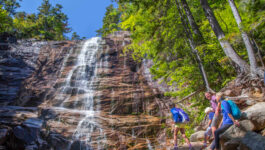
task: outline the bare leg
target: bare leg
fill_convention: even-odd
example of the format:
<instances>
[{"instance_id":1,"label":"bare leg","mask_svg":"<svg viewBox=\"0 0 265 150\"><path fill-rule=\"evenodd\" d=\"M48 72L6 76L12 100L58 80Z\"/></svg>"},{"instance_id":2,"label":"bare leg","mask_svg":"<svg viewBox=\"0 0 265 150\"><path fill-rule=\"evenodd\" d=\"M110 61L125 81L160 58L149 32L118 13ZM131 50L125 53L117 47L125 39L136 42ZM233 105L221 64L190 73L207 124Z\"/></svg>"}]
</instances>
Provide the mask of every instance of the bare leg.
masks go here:
<instances>
[{"instance_id":1,"label":"bare leg","mask_svg":"<svg viewBox=\"0 0 265 150\"><path fill-rule=\"evenodd\" d=\"M178 145L177 144L177 136L179 129L178 127L175 127L174 132L174 146Z\"/></svg>"},{"instance_id":2,"label":"bare leg","mask_svg":"<svg viewBox=\"0 0 265 150\"><path fill-rule=\"evenodd\" d=\"M216 131L216 127L214 126L210 127L212 128L212 133L213 137L215 137L214 132Z\"/></svg>"},{"instance_id":3,"label":"bare leg","mask_svg":"<svg viewBox=\"0 0 265 150\"><path fill-rule=\"evenodd\" d=\"M191 144L189 140L186 136L185 133L185 129L184 128L180 128L180 133L181 131L182 136L188 145L190 146Z\"/></svg>"}]
</instances>

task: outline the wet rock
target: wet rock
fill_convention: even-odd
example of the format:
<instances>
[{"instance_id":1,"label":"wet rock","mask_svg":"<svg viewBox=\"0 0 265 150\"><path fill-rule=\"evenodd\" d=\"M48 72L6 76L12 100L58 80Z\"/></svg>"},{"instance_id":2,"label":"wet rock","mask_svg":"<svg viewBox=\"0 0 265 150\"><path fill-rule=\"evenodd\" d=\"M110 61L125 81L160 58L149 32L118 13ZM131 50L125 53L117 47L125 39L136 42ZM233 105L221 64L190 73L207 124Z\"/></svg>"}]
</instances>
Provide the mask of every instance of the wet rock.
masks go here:
<instances>
[{"instance_id":1,"label":"wet rock","mask_svg":"<svg viewBox=\"0 0 265 150\"><path fill-rule=\"evenodd\" d=\"M193 142L199 141L203 139L204 139L204 135L205 131L200 131L196 132L190 136L190 141Z\"/></svg>"},{"instance_id":2,"label":"wet rock","mask_svg":"<svg viewBox=\"0 0 265 150\"><path fill-rule=\"evenodd\" d=\"M70 141L69 141L61 135L56 133L51 133L48 138L47 141L48 139L49 146L54 148L55 149L68 149L69 145L70 145Z\"/></svg>"},{"instance_id":3,"label":"wet rock","mask_svg":"<svg viewBox=\"0 0 265 150\"><path fill-rule=\"evenodd\" d=\"M4 125L11 126L17 126L19 125L27 119L29 118L33 118L37 117L37 108L33 107L27 107L11 106L3 106L5 107L0 107L0 123Z\"/></svg>"},{"instance_id":4,"label":"wet rock","mask_svg":"<svg viewBox=\"0 0 265 150\"><path fill-rule=\"evenodd\" d=\"M79 141L74 141L71 145L70 150L92 150L91 146L88 145L83 142Z\"/></svg>"},{"instance_id":5,"label":"wet rock","mask_svg":"<svg viewBox=\"0 0 265 150\"><path fill-rule=\"evenodd\" d=\"M12 149L20 149L35 150L39 149L39 146L36 144L39 143L40 146L42 144L38 142L40 141L41 141L40 136L40 130L42 126L42 121L38 119L32 118L25 120L21 125L14 127L14 128L11 133L11 135L8 142L8 147Z\"/></svg>"},{"instance_id":6,"label":"wet rock","mask_svg":"<svg viewBox=\"0 0 265 150\"><path fill-rule=\"evenodd\" d=\"M11 44L9 43L10 50L6 51L1 51L0 56L0 75L1 73L0 82L0 105L6 105L13 102L18 95L19 93L20 87L25 79L31 75L36 68L36 63L38 56L40 48L41 47L46 44L48 43L46 42L34 42L30 40L26 40L28 41L18 41L18 43L13 43Z\"/></svg>"},{"instance_id":7,"label":"wet rock","mask_svg":"<svg viewBox=\"0 0 265 150\"><path fill-rule=\"evenodd\" d=\"M40 130L42 126L43 122L42 120L35 118L31 118L27 119L26 121L24 121L22 125L28 128L40 129L38 130Z\"/></svg>"},{"instance_id":8,"label":"wet rock","mask_svg":"<svg viewBox=\"0 0 265 150\"><path fill-rule=\"evenodd\" d=\"M19 141L24 144L29 144L34 141L35 141L35 140L37 136L37 132L34 130L32 130L30 131L25 128L22 127L22 126L18 126L14 128L13 132L14 136L17 140L15 141Z\"/></svg>"},{"instance_id":9,"label":"wet rock","mask_svg":"<svg viewBox=\"0 0 265 150\"><path fill-rule=\"evenodd\" d=\"M246 115L246 119L247 118L253 122L255 126L256 131L257 130L261 130L265 128L265 102L261 102L259 103L258 103L252 106L246 110L244 111Z\"/></svg>"},{"instance_id":10,"label":"wet rock","mask_svg":"<svg viewBox=\"0 0 265 150\"><path fill-rule=\"evenodd\" d=\"M161 119L164 114L160 111L167 107L165 106L161 94L155 87L149 85L145 75L143 75L142 64L134 61L130 54L125 56L123 52L124 44L131 41L125 38L126 34L121 35L113 35L105 38L100 46L104 47L97 55L98 60L90 66L86 66L86 78L80 78L80 74L76 71L72 71L76 65L78 56L82 45L74 45L74 42L48 42L42 47L39 45L33 45L37 42L26 42L28 47L33 46L38 47L38 53L36 58L29 52L27 57L34 57L31 63L23 59L24 62L32 67L29 74L22 81L19 89L18 98L14 104L24 106L38 106L39 111L30 112L28 110L25 117L21 111L0 110L2 117L8 116L9 120L6 120L10 125L12 117L17 119L12 126L16 127L16 139L22 141L16 143L22 143L22 147L28 146L29 149L34 149L36 144L40 147L49 146L42 149L67 149L71 147L75 149L84 147L83 142L75 142L70 146L72 137L75 132L80 121L91 112L84 110L89 105L94 105L95 114L84 123L95 128L91 135L92 141L97 141L90 145L95 149L97 148L97 142L102 143L102 147L115 149L121 146L127 148L138 145L138 147L146 148L146 142L145 138L150 138L150 144L156 143L155 138L166 125L161 125ZM79 83L89 80L95 74L95 80L87 85L94 91L93 99L94 103L85 105L84 101L89 100L88 90L78 87ZM26 138L24 142L21 137L33 133L40 134L31 129L42 127L42 138L37 138L35 142ZM9 62L2 63L7 66L9 70L17 70L12 66L8 66ZM38 117L44 122L37 120L26 120L29 118L35 118ZM71 78L67 78L69 73L74 74ZM14 145L15 149L20 149L19 145ZM17 64L23 64L19 61L12 61ZM36 117L30 117L30 113L34 114ZM93 72L97 64L97 72ZM10 88L16 94L15 88ZM68 80L70 80L69 84L65 85ZM117 137L124 137L122 140ZM93 123L88 122L92 119ZM15 140L10 143L15 143Z\"/></svg>"},{"instance_id":11,"label":"wet rock","mask_svg":"<svg viewBox=\"0 0 265 150\"><path fill-rule=\"evenodd\" d=\"M247 133L241 141L240 148L240 150L265 150L265 137L261 136L261 135L254 132L247 132Z\"/></svg>"},{"instance_id":12,"label":"wet rock","mask_svg":"<svg viewBox=\"0 0 265 150\"><path fill-rule=\"evenodd\" d=\"M58 78L58 74L60 74L62 65L64 60L64 59L68 53L72 50L74 42L73 42L67 41L69 42L46 42L45 46L38 48L38 56L34 63L34 68L31 73L29 77L24 80L20 90L17 96L18 97L17 101L14 102L15 105L26 106L37 106L41 104L46 97L46 95L49 95L53 91L52 89L54 88L56 79ZM49 96L52 97L52 95Z\"/></svg>"}]
</instances>

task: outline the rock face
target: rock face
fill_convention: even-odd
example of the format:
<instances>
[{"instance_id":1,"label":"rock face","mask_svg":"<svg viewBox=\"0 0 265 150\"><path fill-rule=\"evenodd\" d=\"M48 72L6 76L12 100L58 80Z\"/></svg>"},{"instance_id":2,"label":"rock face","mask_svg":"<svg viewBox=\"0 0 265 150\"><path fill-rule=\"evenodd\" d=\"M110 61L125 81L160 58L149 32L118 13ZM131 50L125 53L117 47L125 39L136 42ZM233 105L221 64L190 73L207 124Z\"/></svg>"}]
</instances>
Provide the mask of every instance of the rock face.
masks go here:
<instances>
[{"instance_id":1,"label":"rock face","mask_svg":"<svg viewBox=\"0 0 265 150\"><path fill-rule=\"evenodd\" d=\"M233 125L220 136L221 140L220 142L222 147L226 150L235 149L249 150L250 148L251 150L258 149L265 149L264 144L264 138L261 134L263 134L261 130L264 129L264 113L265 107L264 102L262 102L254 105L245 110L242 114L242 119L246 119L242 121L240 121L240 125L241 126L237 127ZM255 132L260 132L261 131L260 135Z\"/></svg>"},{"instance_id":2,"label":"rock face","mask_svg":"<svg viewBox=\"0 0 265 150\"><path fill-rule=\"evenodd\" d=\"M246 115L247 119L251 120L254 124L255 125L255 129L259 131L260 130L264 129L265 127L265 102L260 102L262 103L258 103L252 106L246 110L244 111Z\"/></svg>"},{"instance_id":3,"label":"rock face","mask_svg":"<svg viewBox=\"0 0 265 150\"><path fill-rule=\"evenodd\" d=\"M262 136L254 132L248 132L242 140L241 140L242 142L240 146L240 149L244 149L243 150L245 149L254 150L265 150L265 137Z\"/></svg>"},{"instance_id":4,"label":"rock face","mask_svg":"<svg viewBox=\"0 0 265 150\"><path fill-rule=\"evenodd\" d=\"M74 49L74 42L50 42L52 43L47 43L45 46L40 49L38 57L34 63L35 67L34 66L34 71L31 75L30 77L23 81L21 88L18 95L18 98L13 104L21 106L37 106L42 103L45 98L47 92L51 91L59 74L61 70L59 69L63 66L63 61L66 56L70 51L70 50Z\"/></svg>"},{"instance_id":5,"label":"rock face","mask_svg":"<svg viewBox=\"0 0 265 150\"><path fill-rule=\"evenodd\" d=\"M168 142L166 137L163 138L164 146L157 139L158 135L166 132L162 127L164 112L167 108L161 99L165 99L156 87L150 85L143 68L142 64L133 60L130 52L123 54L123 48L130 43L130 34L127 32L118 32L105 38L97 45L99 49L95 56L91 51L85 51L83 55L90 55L84 58L85 67L82 73L81 71L83 66L80 64L83 59L82 48L86 42L75 43L73 42L48 42L40 44L32 43L28 45L27 50L31 48L35 51L34 56L25 58L31 61L26 63L30 65L30 71L24 74L25 78L21 79L18 84L14 85L15 92L9 104L18 106L6 106L1 108L1 124L9 127L8 132L10 136L3 136L3 145L11 149L15 149L23 147L30 149L43 149L47 148L60 149L113 149L147 149L151 147L163 149ZM26 70L23 66L27 67L28 65L16 66L21 63L15 63L16 68ZM14 144L17 140L19 144L14 147L10 146L7 141ZM35 140L22 137L33 134ZM6 135L6 130L4 127L0 135ZM86 89L77 86L87 84ZM87 45L92 50L96 45ZM91 96L87 90L93 91ZM88 103L91 99L93 99L93 103ZM91 60L95 60L95 62L86 62ZM93 59L87 58L91 55ZM9 90L14 88L8 86ZM36 44L38 48L32 46ZM22 53L27 53L23 49ZM87 132L87 128L92 130ZM3 84L8 85L2 80ZM21 54L19 58L25 55Z\"/></svg>"},{"instance_id":6,"label":"rock face","mask_svg":"<svg viewBox=\"0 0 265 150\"><path fill-rule=\"evenodd\" d=\"M191 135L190 140L192 142L199 141L204 139L204 135L205 131L199 131Z\"/></svg>"},{"instance_id":7,"label":"rock face","mask_svg":"<svg viewBox=\"0 0 265 150\"><path fill-rule=\"evenodd\" d=\"M33 42L29 40L28 41L24 40L25 41L18 41L18 44L10 44L10 50L2 51L0 53L0 104L2 105L6 105L14 101L14 100L17 96L21 86L22 82L23 81L27 78L33 73L37 66L36 65L37 60L40 49L43 45L47 45L47 42Z\"/></svg>"},{"instance_id":8,"label":"rock face","mask_svg":"<svg viewBox=\"0 0 265 150\"><path fill-rule=\"evenodd\" d=\"M233 125L229 128L222 134L220 136L220 141L221 149L224 150L256 150L261 149L261 150L265 149L264 142L264 117L265 103L263 102L259 102L252 106L251 106L244 111L242 112L242 116L240 122L240 126L236 127L238 126ZM191 135L190 140L193 141L199 141L202 139L199 137L203 136L203 131L199 131Z\"/></svg>"}]
</instances>

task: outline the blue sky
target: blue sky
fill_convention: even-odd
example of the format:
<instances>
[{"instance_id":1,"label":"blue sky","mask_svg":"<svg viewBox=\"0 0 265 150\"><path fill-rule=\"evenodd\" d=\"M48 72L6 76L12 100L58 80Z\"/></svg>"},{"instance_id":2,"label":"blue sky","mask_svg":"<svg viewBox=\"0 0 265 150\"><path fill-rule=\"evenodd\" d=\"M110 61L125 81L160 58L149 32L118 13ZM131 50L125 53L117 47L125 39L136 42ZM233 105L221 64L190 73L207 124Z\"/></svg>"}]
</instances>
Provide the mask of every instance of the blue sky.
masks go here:
<instances>
[{"instance_id":1,"label":"blue sky","mask_svg":"<svg viewBox=\"0 0 265 150\"><path fill-rule=\"evenodd\" d=\"M72 27L72 31L77 33L82 37L90 38L96 36L96 32L94 32L102 26L102 22L106 9L107 6L113 3L111 0L50 0L50 3L54 5L58 3L62 5L63 7L63 12L68 15L69 21L69 26ZM43 0L24 0L20 3L21 7L16 11L24 11L27 13L35 13L37 12L37 8L41 5L42 1ZM71 37L71 33L67 35Z\"/></svg>"}]
</instances>

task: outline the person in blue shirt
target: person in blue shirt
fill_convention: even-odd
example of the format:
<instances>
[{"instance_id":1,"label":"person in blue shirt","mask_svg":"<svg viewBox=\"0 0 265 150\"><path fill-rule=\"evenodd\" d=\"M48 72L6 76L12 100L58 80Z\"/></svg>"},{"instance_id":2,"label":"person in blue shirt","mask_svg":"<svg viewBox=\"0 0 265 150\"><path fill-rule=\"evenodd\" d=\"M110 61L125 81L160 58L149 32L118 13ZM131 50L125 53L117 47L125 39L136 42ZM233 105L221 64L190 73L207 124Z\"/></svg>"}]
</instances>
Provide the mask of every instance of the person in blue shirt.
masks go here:
<instances>
[{"instance_id":1,"label":"person in blue shirt","mask_svg":"<svg viewBox=\"0 0 265 150\"><path fill-rule=\"evenodd\" d=\"M174 150L178 150L177 141L177 136L179 131L181 132L182 136L185 140L186 142L189 146L189 150L194 150L188 138L186 137L185 132L185 128L186 124L189 120L189 118L187 114L180 108L179 109L177 104L172 104L170 105L171 111L170 109L172 116L172 132L174 132Z\"/></svg>"},{"instance_id":2,"label":"person in blue shirt","mask_svg":"<svg viewBox=\"0 0 265 150\"><path fill-rule=\"evenodd\" d=\"M230 106L228 102L224 100L221 103L222 107L223 105L221 112L222 110L223 118L223 119L221 123L222 123L221 127L214 132L214 141L211 146L211 150L219 150L220 148L220 142L219 144L220 139L219 136L224 132L231 126L234 124L237 126L239 126L239 122L237 120L236 121L232 115L232 111Z\"/></svg>"},{"instance_id":3,"label":"person in blue shirt","mask_svg":"<svg viewBox=\"0 0 265 150\"><path fill-rule=\"evenodd\" d=\"M203 149L207 147L207 140L211 137L212 133L212 129L211 126L213 118L215 113L213 109L211 107L207 107L205 110L206 115L208 115L209 120L207 129L204 134L204 143L201 149Z\"/></svg>"}]
</instances>

